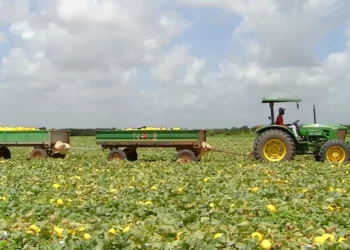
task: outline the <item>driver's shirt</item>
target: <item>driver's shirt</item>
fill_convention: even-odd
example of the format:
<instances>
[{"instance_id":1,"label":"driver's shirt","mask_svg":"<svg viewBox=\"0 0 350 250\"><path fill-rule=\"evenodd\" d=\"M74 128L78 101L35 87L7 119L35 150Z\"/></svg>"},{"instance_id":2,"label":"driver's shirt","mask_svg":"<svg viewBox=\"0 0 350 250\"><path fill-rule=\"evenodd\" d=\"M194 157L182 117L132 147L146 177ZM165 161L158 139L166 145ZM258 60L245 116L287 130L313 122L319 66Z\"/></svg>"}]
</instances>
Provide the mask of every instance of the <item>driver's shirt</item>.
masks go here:
<instances>
[{"instance_id":1,"label":"driver's shirt","mask_svg":"<svg viewBox=\"0 0 350 250\"><path fill-rule=\"evenodd\" d=\"M280 113L277 117L276 121L276 125L284 125L283 122L283 117Z\"/></svg>"}]
</instances>

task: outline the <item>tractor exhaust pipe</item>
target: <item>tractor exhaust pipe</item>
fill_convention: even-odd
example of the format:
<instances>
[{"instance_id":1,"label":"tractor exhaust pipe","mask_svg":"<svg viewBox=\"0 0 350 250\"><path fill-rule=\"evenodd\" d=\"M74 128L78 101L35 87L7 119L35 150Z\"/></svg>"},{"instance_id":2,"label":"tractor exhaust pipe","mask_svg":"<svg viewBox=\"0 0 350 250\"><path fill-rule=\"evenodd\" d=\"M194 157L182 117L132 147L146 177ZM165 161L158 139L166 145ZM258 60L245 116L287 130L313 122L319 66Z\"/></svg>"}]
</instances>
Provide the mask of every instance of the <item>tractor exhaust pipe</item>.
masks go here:
<instances>
[{"instance_id":1,"label":"tractor exhaust pipe","mask_svg":"<svg viewBox=\"0 0 350 250\"><path fill-rule=\"evenodd\" d=\"M314 124L318 123L316 121L316 112L315 105L313 105L313 112L314 120Z\"/></svg>"}]
</instances>

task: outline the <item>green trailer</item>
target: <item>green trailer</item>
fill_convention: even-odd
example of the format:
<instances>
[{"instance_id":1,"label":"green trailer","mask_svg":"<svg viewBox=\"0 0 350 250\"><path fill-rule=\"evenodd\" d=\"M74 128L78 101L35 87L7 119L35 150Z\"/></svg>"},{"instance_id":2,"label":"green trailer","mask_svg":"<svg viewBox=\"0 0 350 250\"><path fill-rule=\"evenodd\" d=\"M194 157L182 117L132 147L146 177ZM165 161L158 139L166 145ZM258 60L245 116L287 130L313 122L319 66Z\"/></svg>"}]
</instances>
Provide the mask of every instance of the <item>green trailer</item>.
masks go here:
<instances>
[{"instance_id":1,"label":"green trailer","mask_svg":"<svg viewBox=\"0 0 350 250\"><path fill-rule=\"evenodd\" d=\"M11 158L11 152L9 147L34 147L30 154L30 159L37 158L44 158L48 157L57 158L65 158L65 154L57 148L58 143L69 144L70 142L70 131L43 130L30 130L26 131L0 131L0 158L9 159Z\"/></svg>"},{"instance_id":2,"label":"green trailer","mask_svg":"<svg viewBox=\"0 0 350 250\"><path fill-rule=\"evenodd\" d=\"M199 161L206 151L210 147L206 142L206 130L189 130L191 129L183 130L160 130L152 129L148 130L136 129L130 130L108 130L96 131L96 144L101 146L104 149L109 149L110 151L107 157L108 161L117 160L122 160L126 159L130 161L135 161L138 159L137 148L143 147L146 148L175 148L178 152L176 156L176 160L182 163L186 163L194 161ZM125 148L122 150L119 148Z\"/></svg>"}]
</instances>

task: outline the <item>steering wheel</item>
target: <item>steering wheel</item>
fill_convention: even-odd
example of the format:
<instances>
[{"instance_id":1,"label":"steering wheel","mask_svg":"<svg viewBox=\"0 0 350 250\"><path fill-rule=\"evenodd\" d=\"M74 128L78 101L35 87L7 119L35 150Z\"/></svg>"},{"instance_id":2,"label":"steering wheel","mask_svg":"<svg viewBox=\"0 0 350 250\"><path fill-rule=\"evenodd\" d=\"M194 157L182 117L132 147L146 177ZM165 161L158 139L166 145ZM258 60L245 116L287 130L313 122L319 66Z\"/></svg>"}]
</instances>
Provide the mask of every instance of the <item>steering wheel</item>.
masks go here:
<instances>
[{"instance_id":1,"label":"steering wheel","mask_svg":"<svg viewBox=\"0 0 350 250\"><path fill-rule=\"evenodd\" d=\"M296 126L298 126L298 122L301 120L299 119L294 122L290 124L286 124L286 126L290 126L292 124Z\"/></svg>"}]
</instances>

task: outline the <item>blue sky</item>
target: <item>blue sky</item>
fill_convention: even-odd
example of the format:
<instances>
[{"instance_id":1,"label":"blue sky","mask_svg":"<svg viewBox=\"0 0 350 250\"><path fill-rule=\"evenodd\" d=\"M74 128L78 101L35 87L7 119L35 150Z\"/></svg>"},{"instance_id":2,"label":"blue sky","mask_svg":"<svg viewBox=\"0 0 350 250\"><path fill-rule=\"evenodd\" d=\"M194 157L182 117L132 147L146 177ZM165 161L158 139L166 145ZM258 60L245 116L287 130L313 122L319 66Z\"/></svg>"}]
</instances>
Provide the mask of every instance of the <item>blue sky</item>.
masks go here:
<instances>
[{"instance_id":1,"label":"blue sky","mask_svg":"<svg viewBox=\"0 0 350 250\"><path fill-rule=\"evenodd\" d=\"M227 13L219 9L201 9L194 11L191 9L179 8L184 17L189 20L192 20L193 24L190 29L186 30L180 37L173 40L172 44L182 43L182 42L191 44L193 48L192 51L193 55L199 57L206 57L215 66L221 59L225 57L225 54L233 49L232 32L238 25L240 21L239 17L235 15Z\"/></svg>"},{"instance_id":2,"label":"blue sky","mask_svg":"<svg viewBox=\"0 0 350 250\"><path fill-rule=\"evenodd\" d=\"M344 30L346 26L346 25L343 24L337 28L328 32L326 36L315 45L314 51L315 55L318 60L318 61L322 61L325 57L327 57L329 53L336 52L340 52L345 50L346 48L346 39L344 34Z\"/></svg>"}]
</instances>

